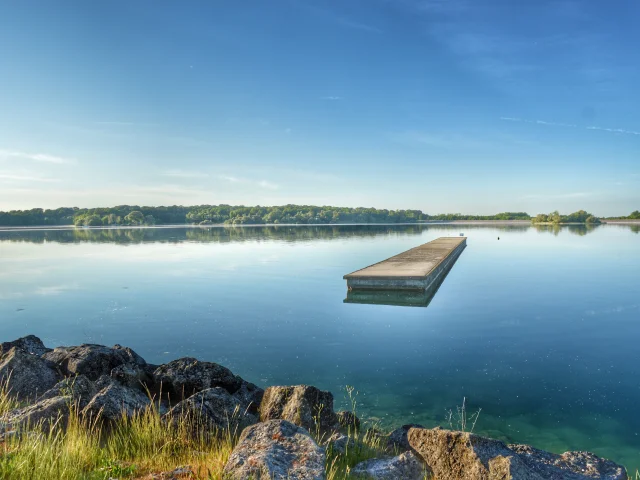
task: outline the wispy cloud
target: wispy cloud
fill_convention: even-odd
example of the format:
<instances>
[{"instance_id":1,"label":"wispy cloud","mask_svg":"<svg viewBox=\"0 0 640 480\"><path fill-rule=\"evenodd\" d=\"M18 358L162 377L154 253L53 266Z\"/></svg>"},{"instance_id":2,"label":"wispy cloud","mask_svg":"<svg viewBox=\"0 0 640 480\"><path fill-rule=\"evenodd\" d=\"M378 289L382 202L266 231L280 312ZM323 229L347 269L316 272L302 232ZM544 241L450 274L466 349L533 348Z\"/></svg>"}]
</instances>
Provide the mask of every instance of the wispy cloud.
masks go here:
<instances>
[{"instance_id":1,"label":"wispy cloud","mask_svg":"<svg viewBox=\"0 0 640 480\"><path fill-rule=\"evenodd\" d=\"M136 122L120 121L97 121L92 123L97 125L110 126L145 126L143 127L150 126L157 126L157 123Z\"/></svg>"},{"instance_id":2,"label":"wispy cloud","mask_svg":"<svg viewBox=\"0 0 640 480\"><path fill-rule=\"evenodd\" d=\"M338 96L323 96L325 97L321 97L321 99L326 100L333 101L337 101L342 100L342 97Z\"/></svg>"},{"instance_id":3,"label":"wispy cloud","mask_svg":"<svg viewBox=\"0 0 640 480\"><path fill-rule=\"evenodd\" d=\"M500 120L505 121L540 125L547 126L593 130L603 131L611 133L620 134L640 136L640 132L631 130L616 128L608 128L596 126L581 126L574 124L540 120L533 120L514 117L500 117Z\"/></svg>"},{"instance_id":4,"label":"wispy cloud","mask_svg":"<svg viewBox=\"0 0 640 480\"><path fill-rule=\"evenodd\" d=\"M10 150L0 149L0 158L21 158L30 160L38 162L50 163L55 164L70 164L77 163L73 159L56 156L48 154L36 153L30 153L14 150Z\"/></svg>"},{"instance_id":5,"label":"wispy cloud","mask_svg":"<svg viewBox=\"0 0 640 480\"><path fill-rule=\"evenodd\" d=\"M160 175L163 176L178 178L204 178L209 176L209 174L202 172L189 171L175 170L166 170L168 171L161 172Z\"/></svg>"},{"instance_id":6,"label":"wispy cloud","mask_svg":"<svg viewBox=\"0 0 640 480\"><path fill-rule=\"evenodd\" d=\"M278 189L279 185L266 180L254 180L246 178L229 175L218 175L218 179L231 183L254 185L265 189L274 190Z\"/></svg>"},{"instance_id":7,"label":"wispy cloud","mask_svg":"<svg viewBox=\"0 0 640 480\"><path fill-rule=\"evenodd\" d=\"M21 174L10 173L6 173L0 172L0 181L19 182L58 182L59 179L29 175Z\"/></svg>"}]
</instances>

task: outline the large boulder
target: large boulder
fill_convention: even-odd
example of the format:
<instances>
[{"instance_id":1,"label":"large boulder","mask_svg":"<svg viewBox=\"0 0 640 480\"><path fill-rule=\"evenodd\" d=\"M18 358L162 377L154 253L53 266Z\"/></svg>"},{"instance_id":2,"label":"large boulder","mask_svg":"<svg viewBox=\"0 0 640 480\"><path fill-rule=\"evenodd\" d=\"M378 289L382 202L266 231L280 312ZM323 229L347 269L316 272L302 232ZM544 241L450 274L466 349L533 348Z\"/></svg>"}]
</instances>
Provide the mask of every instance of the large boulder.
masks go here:
<instances>
[{"instance_id":1,"label":"large boulder","mask_svg":"<svg viewBox=\"0 0 640 480\"><path fill-rule=\"evenodd\" d=\"M43 395L38 398L38 401L50 399L58 397L70 397L74 406L79 410L82 410L104 385L98 384L90 380L84 375L77 375L77 376L65 378L56 384L50 389L46 391Z\"/></svg>"},{"instance_id":2,"label":"large boulder","mask_svg":"<svg viewBox=\"0 0 640 480\"><path fill-rule=\"evenodd\" d=\"M408 451L398 456L391 458L373 459L362 462L353 467L350 472L355 478L369 479L374 480L423 480L428 473L428 469L421 459L412 452Z\"/></svg>"},{"instance_id":3,"label":"large boulder","mask_svg":"<svg viewBox=\"0 0 640 480\"><path fill-rule=\"evenodd\" d=\"M44 358L57 364L62 368L66 375L77 375L82 374L87 376L91 380L96 380L103 375L110 375L111 371L120 365L127 364L131 364L143 366L147 363L130 348L117 345L113 347L91 344L84 344L79 346L63 347L58 347L51 351L44 354Z\"/></svg>"},{"instance_id":4,"label":"large boulder","mask_svg":"<svg viewBox=\"0 0 640 480\"><path fill-rule=\"evenodd\" d=\"M257 423L257 416L247 412L245 406L235 397L222 388L218 387L204 390L193 395L174 406L164 417L176 424L181 419L188 419L219 433L229 432L233 435L247 426Z\"/></svg>"},{"instance_id":5,"label":"large boulder","mask_svg":"<svg viewBox=\"0 0 640 480\"><path fill-rule=\"evenodd\" d=\"M318 446L306 430L284 420L272 420L245 428L224 469L224 478L231 480L244 480L250 478L256 480L324 480L326 455L324 449Z\"/></svg>"},{"instance_id":6,"label":"large boulder","mask_svg":"<svg viewBox=\"0 0 640 480\"><path fill-rule=\"evenodd\" d=\"M25 350L14 346L0 357L0 385L7 383L10 395L22 400L35 400L36 397L55 385L62 377L55 365L34 354L29 353Z\"/></svg>"},{"instance_id":7,"label":"large boulder","mask_svg":"<svg viewBox=\"0 0 640 480\"><path fill-rule=\"evenodd\" d=\"M524 446L509 447L500 441L490 439L466 432L449 431L438 428L433 429L411 428L408 433L408 440L411 447L431 469L435 478L439 480L459 480L468 479L489 480L500 479L523 480L626 480L627 476L624 468L612 462L601 459L591 454L569 452L562 455L557 455Z\"/></svg>"},{"instance_id":8,"label":"large boulder","mask_svg":"<svg viewBox=\"0 0 640 480\"><path fill-rule=\"evenodd\" d=\"M246 412L258 416L259 414L259 408L264 394L264 390L252 383L243 380L239 389L233 393L233 396L239 400Z\"/></svg>"},{"instance_id":9,"label":"large boulder","mask_svg":"<svg viewBox=\"0 0 640 480\"><path fill-rule=\"evenodd\" d=\"M339 428L338 420L333 410L333 396L330 392L322 391L315 387L303 385L295 386L274 386L266 389L260 407L260 421L276 419L283 419L305 428L309 431L314 433L318 432L329 435Z\"/></svg>"},{"instance_id":10,"label":"large boulder","mask_svg":"<svg viewBox=\"0 0 640 480\"><path fill-rule=\"evenodd\" d=\"M93 418L99 418L114 421L118 420L125 416L131 417L137 412L146 408L150 405L150 401L149 397L139 390L127 387L113 381L110 377L105 376L100 378L96 384L100 387L102 387L83 409L81 413L89 416Z\"/></svg>"},{"instance_id":11,"label":"large boulder","mask_svg":"<svg viewBox=\"0 0 640 480\"><path fill-rule=\"evenodd\" d=\"M133 363L126 363L117 366L111 370L110 374L111 378L117 381L124 386L140 390L146 393L150 393L154 391L155 381L153 375L153 370L147 365L141 365Z\"/></svg>"},{"instance_id":12,"label":"large boulder","mask_svg":"<svg viewBox=\"0 0 640 480\"><path fill-rule=\"evenodd\" d=\"M242 379L223 366L210 362L203 362L191 357L184 357L158 367L154 372L156 384L161 385L162 394L168 394L172 399L183 400L198 392L211 388L220 387L232 394L239 390L243 383Z\"/></svg>"},{"instance_id":13,"label":"large boulder","mask_svg":"<svg viewBox=\"0 0 640 480\"><path fill-rule=\"evenodd\" d=\"M13 341L0 343L0 355L2 355L15 347L28 353L39 356L52 350L44 346L43 342L37 337L33 335L29 335Z\"/></svg>"},{"instance_id":14,"label":"large boulder","mask_svg":"<svg viewBox=\"0 0 640 480\"><path fill-rule=\"evenodd\" d=\"M417 424L408 424L400 427L389 434L387 438L387 448L391 450L395 450L403 452L411 449L410 445L407 438L408 432L411 428L425 428L421 425Z\"/></svg>"},{"instance_id":15,"label":"large boulder","mask_svg":"<svg viewBox=\"0 0 640 480\"><path fill-rule=\"evenodd\" d=\"M28 428L38 428L47 431L55 425L66 428L68 418L71 410L72 398L68 396L62 396L41 400L34 404L23 408L16 409L6 413L0 417L0 432Z\"/></svg>"},{"instance_id":16,"label":"large boulder","mask_svg":"<svg viewBox=\"0 0 640 480\"><path fill-rule=\"evenodd\" d=\"M560 455L540 450L527 445L509 445L510 449L515 452L527 467L541 477L547 479L554 479L559 478L573 480L596 479L619 480L628 479L625 468L609 460L603 459L589 452L566 452Z\"/></svg>"}]
</instances>

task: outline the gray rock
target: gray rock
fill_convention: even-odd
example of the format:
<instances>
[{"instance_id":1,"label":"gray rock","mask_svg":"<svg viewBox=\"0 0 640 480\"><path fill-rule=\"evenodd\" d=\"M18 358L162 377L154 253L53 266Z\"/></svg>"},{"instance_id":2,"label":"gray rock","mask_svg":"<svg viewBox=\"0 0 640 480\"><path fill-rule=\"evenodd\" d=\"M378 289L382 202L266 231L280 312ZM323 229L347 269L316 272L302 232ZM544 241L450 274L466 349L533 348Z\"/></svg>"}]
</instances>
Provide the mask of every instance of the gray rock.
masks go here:
<instances>
[{"instance_id":1,"label":"gray rock","mask_svg":"<svg viewBox=\"0 0 640 480\"><path fill-rule=\"evenodd\" d=\"M256 480L325 480L325 463L326 457L324 449L318 446L306 430L291 423L283 420L272 420L245 428L224 469L224 478L231 480L245 480L250 478Z\"/></svg>"},{"instance_id":2,"label":"gray rock","mask_svg":"<svg viewBox=\"0 0 640 480\"><path fill-rule=\"evenodd\" d=\"M622 480L628 478L625 469L611 461L600 458L589 452L566 452L560 455L540 450L527 445L509 445L510 449L516 453L527 467L545 479L591 479Z\"/></svg>"},{"instance_id":3,"label":"gray rock","mask_svg":"<svg viewBox=\"0 0 640 480\"><path fill-rule=\"evenodd\" d=\"M349 411L340 411L336 414L339 425L344 428L349 429L353 431L359 430L361 422L359 418L353 413Z\"/></svg>"},{"instance_id":4,"label":"gray rock","mask_svg":"<svg viewBox=\"0 0 640 480\"><path fill-rule=\"evenodd\" d=\"M0 358L0 384L6 383L9 389L10 394L21 400L35 400L37 396L55 385L62 377L53 364L36 355L31 354L17 347L13 347Z\"/></svg>"},{"instance_id":5,"label":"gray rock","mask_svg":"<svg viewBox=\"0 0 640 480\"><path fill-rule=\"evenodd\" d=\"M200 391L174 406L164 417L175 423L181 418L187 418L220 433L229 432L233 435L245 427L257 423L257 417L246 411L242 403L223 388L218 387Z\"/></svg>"},{"instance_id":6,"label":"gray rock","mask_svg":"<svg viewBox=\"0 0 640 480\"><path fill-rule=\"evenodd\" d=\"M198 392L211 388L220 387L232 394L238 391L243 384L243 380L228 369L215 363L198 361L196 358L184 357L160 366L154 372L155 382L161 386L163 395L168 393L171 398L179 401L187 398Z\"/></svg>"},{"instance_id":7,"label":"gray rock","mask_svg":"<svg viewBox=\"0 0 640 480\"><path fill-rule=\"evenodd\" d=\"M276 419L283 419L305 428L315 434L318 430L322 434L330 435L340 427L336 415L333 410L333 395L329 392L320 390L313 386L300 385L296 386L277 386L266 388L260 407L260 421Z\"/></svg>"},{"instance_id":8,"label":"gray rock","mask_svg":"<svg viewBox=\"0 0 640 480\"><path fill-rule=\"evenodd\" d=\"M98 385L90 380L84 375L80 375L72 377L68 377L62 380L45 392L42 396L38 398L38 401L60 397L70 397L73 403L80 410L86 407L90 400L97 394L100 389Z\"/></svg>"},{"instance_id":9,"label":"gray rock","mask_svg":"<svg viewBox=\"0 0 640 480\"><path fill-rule=\"evenodd\" d=\"M67 375L72 375L81 374L85 375L91 380L96 380L103 375L109 375L114 368L124 364L145 365L146 363L143 359L130 348L116 345L112 348L100 345L90 344L84 344L79 346L63 347L58 347L51 351L44 354L42 357L59 365Z\"/></svg>"},{"instance_id":10,"label":"gray rock","mask_svg":"<svg viewBox=\"0 0 640 480\"><path fill-rule=\"evenodd\" d=\"M15 347L28 353L35 355L40 356L49 351L51 351L51 349L45 347L42 341L37 337L33 335L29 335L13 341L0 343L0 355L2 355Z\"/></svg>"},{"instance_id":11,"label":"gray rock","mask_svg":"<svg viewBox=\"0 0 640 480\"><path fill-rule=\"evenodd\" d=\"M243 406L244 410L257 416L259 413L259 408L264 394L264 390L249 382L243 381L243 382L238 390L232 395L239 400Z\"/></svg>"},{"instance_id":12,"label":"gray rock","mask_svg":"<svg viewBox=\"0 0 640 480\"><path fill-rule=\"evenodd\" d=\"M39 401L32 405L26 407L13 410L0 417L0 431L20 430L26 428L39 428L47 432L52 426L57 425L66 428L72 402L72 397L55 397Z\"/></svg>"},{"instance_id":13,"label":"gray rock","mask_svg":"<svg viewBox=\"0 0 640 480\"><path fill-rule=\"evenodd\" d=\"M339 432L335 432L322 444L335 453L344 454L349 450L351 450L356 447L356 443L354 439L344 434Z\"/></svg>"},{"instance_id":14,"label":"gray rock","mask_svg":"<svg viewBox=\"0 0 640 480\"><path fill-rule=\"evenodd\" d=\"M103 387L98 392L88 403L81 412L84 415L114 421L121 419L123 415L130 417L137 412L146 408L150 405L150 401L149 397L137 389L126 387L114 381L109 377L103 376L97 382L97 387Z\"/></svg>"},{"instance_id":15,"label":"gray rock","mask_svg":"<svg viewBox=\"0 0 640 480\"><path fill-rule=\"evenodd\" d=\"M465 432L448 431L439 428L431 429L411 428L408 433L408 441L412 448L428 465L439 480L459 480L471 478L481 480L505 479L518 480L586 480L590 479L625 480L627 476L624 468L614 463L583 452L568 452L562 455L557 455L524 446L507 447L504 443Z\"/></svg>"},{"instance_id":16,"label":"gray rock","mask_svg":"<svg viewBox=\"0 0 640 480\"><path fill-rule=\"evenodd\" d=\"M124 386L137 389L145 392L153 392L155 382L153 376L153 370L149 369L147 365L142 365L131 363L127 363L119 365L111 370L110 374L111 378L117 381Z\"/></svg>"},{"instance_id":17,"label":"gray rock","mask_svg":"<svg viewBox=\"0 0 640 480\"><path fill-rule=\"evenodd\" d=\"M425 428L421 425L417 424L408 424L402 426L394 431L388 436L387 441L387 447L392 450L402 451L406 451L411 449L408 440L407 436L408 432L411 428Z\"/></svg>"},{"instance_id":18,"label":"gray rock","mask_svg":"<svg viewBox=\"0 0 640 480\"><path fill-rule=\"evenodd\" d=\"M350 473L357 478L376 480L423 480L428 473L428 469L421 459L412 452L408 451L398 456L392 458L376 459L372 459L358 464L351 469Z\"/></svg>"}]
</instances>

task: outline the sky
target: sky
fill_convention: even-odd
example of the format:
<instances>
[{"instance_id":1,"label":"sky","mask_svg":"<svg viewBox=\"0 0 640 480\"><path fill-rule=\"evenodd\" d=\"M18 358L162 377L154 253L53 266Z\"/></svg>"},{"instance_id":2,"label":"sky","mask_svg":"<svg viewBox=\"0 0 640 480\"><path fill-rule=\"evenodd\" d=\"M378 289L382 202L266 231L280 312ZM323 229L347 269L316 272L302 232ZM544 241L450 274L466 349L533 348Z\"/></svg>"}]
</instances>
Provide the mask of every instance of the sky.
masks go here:
<instances>
[{"instance_id":1,"label":"sky","mask_svg":"<svg viewBox=\"0 0 640 480\"><path fill-rule=\"evenodd\" d=\"M489 214L504 211L548 212L557 209L565 214L582 208L601 216L626 215L640 207L640 2L633 0L267 0L220 1L69 0L61 1L6 0L0 7L0 210L69 206L233 204L244 205L304 204L419 209L432 214L447 212Z\"/></svg>"}]
</instances>

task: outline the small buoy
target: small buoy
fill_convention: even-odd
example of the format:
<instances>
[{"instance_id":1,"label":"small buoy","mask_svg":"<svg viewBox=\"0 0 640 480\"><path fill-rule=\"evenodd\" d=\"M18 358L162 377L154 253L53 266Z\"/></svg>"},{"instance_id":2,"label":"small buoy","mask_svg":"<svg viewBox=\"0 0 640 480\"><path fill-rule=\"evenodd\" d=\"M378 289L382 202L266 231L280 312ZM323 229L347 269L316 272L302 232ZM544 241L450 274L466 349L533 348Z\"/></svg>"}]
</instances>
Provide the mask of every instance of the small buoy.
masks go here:
<instances>
[{"instance_id":1,"label":"small buoy","mask_svg":"<svg viewBox=\"0 0 640 480\"><path fill-rule=\"evenodd\" d=\"M496 238L499 240L500 240L500 237Z\"/></svg>"}]
</instances>

